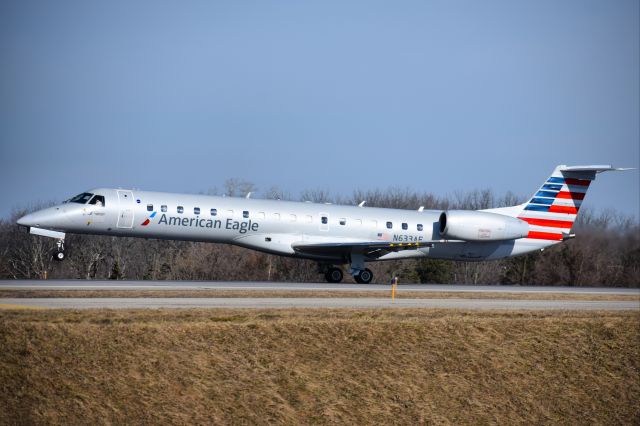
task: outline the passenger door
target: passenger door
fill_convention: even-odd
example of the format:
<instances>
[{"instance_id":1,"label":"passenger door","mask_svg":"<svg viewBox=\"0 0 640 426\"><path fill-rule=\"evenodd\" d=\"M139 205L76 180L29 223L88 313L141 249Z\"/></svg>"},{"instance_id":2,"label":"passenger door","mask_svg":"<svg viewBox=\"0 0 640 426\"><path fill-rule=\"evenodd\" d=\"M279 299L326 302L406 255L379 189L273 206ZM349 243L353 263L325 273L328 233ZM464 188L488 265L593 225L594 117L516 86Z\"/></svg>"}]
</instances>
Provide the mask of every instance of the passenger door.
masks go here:
<instances>
[{"instance_id":1,"label":"passenger door","mask_svg":"<svg viewBox=\"0 0 640 426\"><path fill-rule=\"evenodd\" d=\"M117 224L117 228L132 228L134 218L134 214L135 200L134 202L132 191L121 190L117 190L118 201L119 205L119 214Z\"/></svg>"}]
</instances>

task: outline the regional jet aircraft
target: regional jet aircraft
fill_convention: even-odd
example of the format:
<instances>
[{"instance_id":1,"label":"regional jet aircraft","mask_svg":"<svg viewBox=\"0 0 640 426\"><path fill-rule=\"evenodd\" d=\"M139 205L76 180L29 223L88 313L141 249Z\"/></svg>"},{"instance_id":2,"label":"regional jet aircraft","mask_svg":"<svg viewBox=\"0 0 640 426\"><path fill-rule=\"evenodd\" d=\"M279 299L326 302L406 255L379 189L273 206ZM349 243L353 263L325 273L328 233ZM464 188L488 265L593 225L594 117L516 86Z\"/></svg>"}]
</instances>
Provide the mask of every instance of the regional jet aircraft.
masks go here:
<instances>
[{"instance_id":1,"label":"regional jet aircraft","mask_svg":"<svg viewBox=\"0 0 640 426\"><path fill-rule=\"evenodd\" d=\"M28 214L16 222L29 228L31 233L57 239L56 260L65 259L64 242L66 233L90 234L225 243L279 255L316 260L329 283L343 280L342 264L358 283L369 283L374 277L366 262L424 257L438 259L478 261L504 258L541 250L573 237L571 230L588 188L598 173L615 170L626 170L605 165L573 166L562 165L555 168L552 174L526 203L516 206L475 211L456 210L440 211L419 209L415 211L364 207L364 203L354 206L181 194L119 189L98 188L84 192L61 204Z\"/></svg>"}]
</instances>

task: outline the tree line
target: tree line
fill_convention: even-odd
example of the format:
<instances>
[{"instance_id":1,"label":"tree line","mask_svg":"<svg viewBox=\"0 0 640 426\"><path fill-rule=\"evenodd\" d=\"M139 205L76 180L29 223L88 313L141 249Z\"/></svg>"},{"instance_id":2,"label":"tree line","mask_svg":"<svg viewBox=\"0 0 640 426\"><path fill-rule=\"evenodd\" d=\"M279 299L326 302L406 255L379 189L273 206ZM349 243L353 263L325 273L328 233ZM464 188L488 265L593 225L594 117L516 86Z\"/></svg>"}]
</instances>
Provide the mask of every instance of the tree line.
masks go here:
<instances>
[{"instance_id":1,"label":"tree line","mask_svg":"<svg viewBox=\"0 0 640 426\"><path fill-rule=\"evenodd\" d=\"M218 244L69 234L66 239L67 257L64 262L55 262L53 256L55 244L53 239L31 235L14 222L19 216L53 203L45 203L17 210L7 219L0 219L0 279L43 279L48 278L160 280L224 280L322 282L316 262L276 256L234 246ZM375 274L375 282L386 283L394 276L399 276L400 282L431 283L500 284L590 286L602 285L628 287L640 287L640 227L635 218L622 215L614 210L605 210L597 213L583 206L574 227L576 238L546 250L514 258L483 262L457 262L429 259L376 262L367 265ZM403 188L395 188L355 191L350 196L334 195L325 189L308 190L295 197L271 187L260 196L271 198L355 205L366 199L366 206L411 209L423 206L427 209L482 209L514 205L526 200L511 193L497 196L490 190L477 190L445 196ZM242 196L249 192L257 192L254 183L233 179L226 181L222 189L214 188L204 192L211 195Z\"/></svg>"}]
</instances>

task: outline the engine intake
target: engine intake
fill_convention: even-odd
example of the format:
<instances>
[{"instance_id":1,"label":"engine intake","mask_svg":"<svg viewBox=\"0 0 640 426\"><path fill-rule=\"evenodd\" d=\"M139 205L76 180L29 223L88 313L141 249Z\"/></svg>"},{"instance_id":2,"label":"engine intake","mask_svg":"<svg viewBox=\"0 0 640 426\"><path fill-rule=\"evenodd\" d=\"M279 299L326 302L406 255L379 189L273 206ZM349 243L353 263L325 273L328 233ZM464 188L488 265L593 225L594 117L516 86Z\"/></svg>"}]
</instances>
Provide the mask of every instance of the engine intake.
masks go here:
<instances>
[{"instance_id":1,"label":"engine intake","mask_svg":"<svg viewBox=\"0 0 640 426\"><path fill-rule=\"evenodd\" d=\"M453 210L441 213L439 220L439 229L441 237L447 239L451 239L469 241L497 241L523 238L527 236L529 231L529 227L528 223L519 219L494 213L475 211Z\"/></svg>"}]
</instances>

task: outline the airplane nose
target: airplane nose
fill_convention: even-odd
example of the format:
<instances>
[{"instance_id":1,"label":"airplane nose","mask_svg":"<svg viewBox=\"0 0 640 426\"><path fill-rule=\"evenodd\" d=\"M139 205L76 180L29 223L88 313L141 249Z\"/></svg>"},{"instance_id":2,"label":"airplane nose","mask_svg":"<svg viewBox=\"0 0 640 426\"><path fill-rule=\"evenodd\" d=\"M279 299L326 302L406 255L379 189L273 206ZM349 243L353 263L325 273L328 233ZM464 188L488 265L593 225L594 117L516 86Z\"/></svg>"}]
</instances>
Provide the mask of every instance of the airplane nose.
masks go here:
<instances>
[{"instance_id":1,"label":"airplane nose","mask_svg":"<svg viewBox=\"0 0 640 426\"><path fill-rule=\"evenodd\" d=\"M28 214L18 219L16 223L19 225L24 226L34 226L33 215L34 214Z\"/></svg>"},{"instance_id":2,"label":"airplane nose","mask_svg":"<svg viewBox=\"0 0 640 426\"><path fill-rule=\"evenodd\" d=\"M57 208L53 207L31 213L22 217L17 220L17 224L23 226L41 228L47 228L52 227L54 228L62 226L66 223L66 216Z\"/></svg>"}]
</instances>

